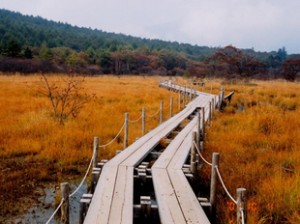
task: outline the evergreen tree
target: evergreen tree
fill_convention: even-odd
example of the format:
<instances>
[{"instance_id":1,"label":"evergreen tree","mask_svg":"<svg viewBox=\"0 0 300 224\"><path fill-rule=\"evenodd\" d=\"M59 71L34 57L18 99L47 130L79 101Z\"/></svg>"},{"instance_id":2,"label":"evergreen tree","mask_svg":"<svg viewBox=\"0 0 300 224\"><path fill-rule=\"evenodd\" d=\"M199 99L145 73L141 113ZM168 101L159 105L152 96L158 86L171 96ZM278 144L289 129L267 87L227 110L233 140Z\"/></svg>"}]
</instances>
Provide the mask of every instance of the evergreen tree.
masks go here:
<instances>
[{"instance_id":1,"label":"evergreen tree","mask_svg":"<svg viewBox=\"0 0 300 224\"><path fill-rule=\"evenodd\" d=\"M27 46L24 52L24 57L28 59L32 59L33 58L33 54L30 48L28 47Z\"/></svg>"}]
</instances>

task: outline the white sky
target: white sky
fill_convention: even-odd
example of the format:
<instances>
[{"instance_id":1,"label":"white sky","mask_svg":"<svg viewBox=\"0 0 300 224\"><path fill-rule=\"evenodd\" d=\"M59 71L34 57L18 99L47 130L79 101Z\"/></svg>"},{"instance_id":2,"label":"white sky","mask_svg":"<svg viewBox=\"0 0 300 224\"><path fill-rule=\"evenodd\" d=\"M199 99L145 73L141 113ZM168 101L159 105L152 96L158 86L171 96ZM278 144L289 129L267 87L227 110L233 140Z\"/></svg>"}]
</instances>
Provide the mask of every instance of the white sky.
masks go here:
<instances>
[{"instance_id":1,"label":"white sky","mask_svg":"<svg viewBox=\"0 0 300 224\"><path fill-rule=\"evenodd\" d=\"M75 25L100 29L104 31L127 34L140 37L160 39L195 44L202 46L225 46L231 44L240 48L253 48L259 51L266 51L277 50L282 47L285 46L288 53L300 53L300 0L146 0L26 0L0 0L0 7L30 15L37 15L51 20L65 22Z\"/></svg>"}]
</instances>

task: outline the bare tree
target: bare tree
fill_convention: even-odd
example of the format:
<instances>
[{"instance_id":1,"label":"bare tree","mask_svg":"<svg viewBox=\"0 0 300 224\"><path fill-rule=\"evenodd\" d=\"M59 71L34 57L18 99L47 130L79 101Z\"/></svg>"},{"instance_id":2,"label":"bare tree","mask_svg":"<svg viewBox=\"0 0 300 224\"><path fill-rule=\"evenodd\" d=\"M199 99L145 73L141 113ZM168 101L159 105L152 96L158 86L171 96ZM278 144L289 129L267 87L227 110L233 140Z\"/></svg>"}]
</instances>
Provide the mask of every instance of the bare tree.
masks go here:
<instances>
[{"instance_id":1,"label":"bare tree","mask_svg":"<svg viewBox=\"0 0 300 224\"><path fill-rule=\"evenodd\" d=\"M53 113L54 117L58 120L61 125L63 125L66 119L71 116L74 118L79 114L81 110L89 100L91 100L93 96L88 94L84 91L83 84L85 80L81 77L71 76L65 77L60 80L56 81L49 81L48 77L44 73L41 76L41 82L37 90L41 95L45 96L49 99Z\"/></svg>"},{"instance_id":2,"label":"bare tree","mask_svg":"<svg viewBox=\"0 0 300 224\"><path fill-rule=\"evenodd\" d=\"M258 61L255 57L244 53L240 50L237 48L230 45L220 49L213 55L208 58L207 62L210 63L215 62L219 65L223 63L228 66L227 67L227 73L230 75L238 74L241 77L247 77L257 73L261 72L264 67L264 65ZM215 69L215 67L212 68Z\"/></svg>"}]
</instances>

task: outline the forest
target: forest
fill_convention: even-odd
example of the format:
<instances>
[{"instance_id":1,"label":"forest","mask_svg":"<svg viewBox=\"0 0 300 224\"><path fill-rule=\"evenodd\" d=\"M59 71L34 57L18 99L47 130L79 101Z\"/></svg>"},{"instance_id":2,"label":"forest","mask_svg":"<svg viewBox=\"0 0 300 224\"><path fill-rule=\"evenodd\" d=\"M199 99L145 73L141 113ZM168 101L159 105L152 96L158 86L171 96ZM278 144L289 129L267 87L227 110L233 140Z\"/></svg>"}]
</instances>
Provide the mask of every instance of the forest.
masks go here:
<instances>
[{"instance_id":1,"label":"forest","mask_svg":"<svg viewBox=\"0 0 300 224\"><path fill-rule=\"evenodd\" d=\"M266 79L275 78L284 78L291 81L297 80L297 74L300 70L300 55L289 55L284 47L270 52L258 52L253 49L239 49L233 46L217 47L200 46L183 43L141 38L120 34L110 33L95 29L79 27L60 22L49 21L40 17L35 17L0 9L0 71L13 73L18 72L26 74L35 72L74 73L93 75L98 74L113 74L120 75L124 74L163 75L173 75L203 77L220 77L233 78L240 77L245 78L249 77Z\"/></svg>"}]
</instances>

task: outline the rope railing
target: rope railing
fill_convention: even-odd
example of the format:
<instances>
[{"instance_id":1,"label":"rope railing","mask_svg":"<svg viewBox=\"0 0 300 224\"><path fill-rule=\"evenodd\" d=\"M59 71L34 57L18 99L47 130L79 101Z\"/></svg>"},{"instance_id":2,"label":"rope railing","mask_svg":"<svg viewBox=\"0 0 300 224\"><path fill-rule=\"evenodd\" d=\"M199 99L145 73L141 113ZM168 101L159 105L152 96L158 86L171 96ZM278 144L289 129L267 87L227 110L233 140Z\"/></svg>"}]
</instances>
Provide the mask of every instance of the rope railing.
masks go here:
<instances>
[{"instance_id":1,"label":"rope railing","mask_svg":"<svg viewBox=\"0 0 300 224\"><path fill-rule=\"evenodd\" d=\"M193 143L198 153L198 154L200 157L207 165L212 166L212 163L208 162L203 156L200 151L198 146L194 140Z\"/></svg>"},{"instance_id":2,"label":"rope railing","mask_svg":"<svg viewBox=\"0 0 300 224\"><path fill-rule=\"evenodd\" d=\"M131 119L127 120L131 123L135 123L141 120L142 118L142 114L140 117L135 120L129 120Z\"/></svg>"},{"instance_id":3,"label":"rope railing","mask_svg":"<svg viewBox=\"0 0 300 224\"><path fill-rule=\"evenodd\" d=\"M49 224L54 217L57 213L60 208L64 211L66 211L64 207L64 203L68 203L69 198L74 196L80 189L83 185L91 169L93 163L98 164L94 161L97 161L97 148L104 148L108 146L114 142L120 135L123 130L125 130L124 137L128 135L128 123L135 123L143 119L143 125L141 126L145 126L145 119L148 118L153 118L159 115L160 113L160 122L162 122L163 118L163 101L161 101L160 106L160 107L154 114L146 116L144 108L141 116L134 120L132 120L128 119L128 113L125 114L125 120L122 126L117 134L112 140L107 143L102 145L98 145L98 141L97 140L96 147L95 149L95 141L94 144L94 151L85 174L80 183L72 193L69 193L69 186L67 182L61 184L64 184L65 188L61 185L62 197L61 201L47 221L46 224ZM170 116L172 116L173 101L171 97L170 102ZM199 148L196 146L198 152L201 158L209 164L211 164L210 163L206 161L200 153ZM67 210L69 210L69 205L67 205ZM143 134L145 128L141 128L143 129ZM63 194L67 192L67 195ZM124 138L124 143L125 141L125 137Z\"/></svg>"},{"instance_id":4,"label":"rope railing","mask_svg":"<svg viewBox=\"0 0 300 224\"><path fill-rule=\"evenodd\" d=\"M224 190L230 199L237 205L237 202L229 192L226 186L227 185L225 185L219 170L218 166L215 166L215 169L216 171L222 186Z\"/></svg>"},{"instance_id":5,"label":"rope railing","mask_svg":"<svg viewBox=\"0 0 300 224\"><path fill-rule=\"evenodd\" d=\"M50 222L56 214L62 205L64 201L64 199L61 199L61 201L59 205L58 205L56 209L51 216L47 221L46 224L49 224Z\"/></svg>"},{"instance_id":6,"label":"rope railing","mask_svg":"<svg viewBox=\"0 0 300 224\"><path fill-rule=\"evenodd\" d=\"M70 194L69 193L69 197L73 197L78 191L82 186L87 177L88 174L90 170L91 166L92 165L95 154L95 151L94 151L88 167L86 172L83 178L80 183L74 191ZM56 209L46 223L46 224L50 223L50 222L58 211L59 209L62 205L64 201L64 199L61 199L61 201L57 208Z\"/></svg>"},{"instance_id":7,"label":"rope railing","mask_svg":"<svg viewBox=\"0 0 300 224\"><path fill-rule=\"evenodd\" d=\"M160 109L157 109L159 110L152 115L147 115L147 118L152 118L158 115L160 111Z\"/></svg>"},{"instance_id":8,"label":"rope railing","mask_svg":"<svg viewBox=\"0 0 300 224\"><path fill-rule=\"evenodd\" d=\"M83 184L89 172L92 165L95 154L95 151L94 151L91 159L87 170L82 180L75 190L74 189L73 193L72 193L68 196L71 197L75 195L81 187Z\"/></svg>"},{"instance_id":9,"label":"rope railing","mask_svg":"<svg viewBox=\"0 0 300 224\"><path fill-rule=\"evenodd\" d=\"M124 122L121 128L116 136L109 142L103 145L99 145L100 148L104 148L108 146L114 142L119 136L123 130L125 126L125 122Z\"/></svg>"},{"instance_id":10,"label":"rope railing","mask_svg":"<svg viewBox=\"0 0 300 224\"><path fill-rule=\"evenodd\" d=\"M225 184L219 169L218 167L219 161L219 154L217 153L213 153L213 159L212 163L208 162L203 156L197 144L196 139L196 133L195 131L192 138L191 159L191 171L193 174L193 169L192 169L194 162L192 161L194 157L193 155L193 151L195 152L196 151L203 162L208 165L212 167L211 185L210 198L211 211L213 211L213 207L215 206L215 202L216 182L216 178L218 178L224 190L227 195L237 207L237 220L239 224L245 224L246 220L245 207L244 207L246 202L245 195L246 189L242 188L238 188L237 191L237 199L234 198L230 193L228 189Z\"/></svg>"}]
</instances>

